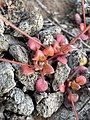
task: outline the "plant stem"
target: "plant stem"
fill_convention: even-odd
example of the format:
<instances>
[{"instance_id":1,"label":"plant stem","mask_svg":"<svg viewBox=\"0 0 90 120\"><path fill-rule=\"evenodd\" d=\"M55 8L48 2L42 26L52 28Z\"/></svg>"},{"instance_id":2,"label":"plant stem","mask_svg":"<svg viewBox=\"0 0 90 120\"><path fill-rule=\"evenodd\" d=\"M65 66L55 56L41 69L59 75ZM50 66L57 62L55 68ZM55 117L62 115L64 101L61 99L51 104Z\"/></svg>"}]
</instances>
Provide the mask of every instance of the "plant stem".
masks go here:
<instances>
[{"instance_id":1,"label":"plant stem","mask_svg":"<svg viewBox=\"0 0 90 120\"><path fill-rule=\"evenodd\" d=\"M73 101L71 101L74 114L75 114L76 120L79 120L77 111L76 110L75 105Z\"/></svg>"},{"instance_id":2,"label":"plant stem","mask_svg":"<svg viewBox=\"0 0 90 120\"><path fill-rule=\"evenodd\" d=\"M32 38L34 37L32 37L25 32L20 29L14 25L14 24L9 21L4 17L2 17L4 16L0 14L0 18L4 23L5 21L6 25L8 25L14 29L18 32L19 32L23 35L30 39L31 39L35 42L44 47L45 47L43 44L36 40Z\"/></svg>"},{"instance_id":3,"label":"plant stem","mask_svg":"<svg viewBox=\"0 0 90 120\"><path fill-rule=\"evenodd\" d=\"M50 58L48 60L50 61L55 58L59 56L60 54L61 56L61 52L65 53L63 52L66 51L68 46L73 45L79 38L80 36L90 29L90 25L88 26L87 26L85 30L84 30L74 38L73 38L69 44L67 44L67 46L61 48L63 49L61 51Z\"/></svg>"},{"instance_id":4,"label":"plant stem","mask_svg":"<svg viewBox=\"0 0 90 120\"><path fill-rule=\"evenodd\" d=\"M84 8L85 4L85 0L82 0L82 9L83 19L85 27L86 29L86 21L85 10L85 6Z\"/></svg>"},{"instance_id":5,"label":"plant stem","mask_svg":"<svg viewBox=\"0 0 90 120\"><path fill-rule=\"evenodd\" d=\"M10 60L3 58L0 57L0 61L4 62L8 62L14 64L22 65L26 65L31 66L26 63L19 62L12 60Z\"/></svg>"}]
</instances>

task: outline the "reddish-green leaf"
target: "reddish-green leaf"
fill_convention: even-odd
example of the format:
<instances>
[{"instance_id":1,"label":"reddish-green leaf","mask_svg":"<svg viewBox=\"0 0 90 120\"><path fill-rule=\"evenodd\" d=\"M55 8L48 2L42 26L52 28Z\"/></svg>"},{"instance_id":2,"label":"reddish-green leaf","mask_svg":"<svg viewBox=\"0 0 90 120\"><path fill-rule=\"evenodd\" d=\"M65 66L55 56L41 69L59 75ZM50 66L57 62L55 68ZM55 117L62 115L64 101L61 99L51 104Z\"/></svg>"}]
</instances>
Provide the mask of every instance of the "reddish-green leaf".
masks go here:
<instances>
[{"instance_id":1,"label":"reddish-green leaf","mask_svg":"<svg viewBox=\"0 0 90 120\"><path fill-rule=\"evenodd\" d=\"M29 75L34 73L34 70L31 68L27 66L29 65L23 65L22 67L21 65L22 73L25 75Z\"/></svg>"},{"instance_id":2,"label":"reddish-green leaf","mask_svg":"<svg viewBox=\"0 0 90 120\"><path fill-rule=\"evenodd\" d=\"M48 85L47 81L43 80L41 78L37 80L36 83L35 87L37 91L42 92L46 91L48 89Z\"/></svg>"},{"instance_id":3,"label":"reddish-green leaf","mask_svg":"<svg viewBox=\"0 0 90 120\"><path fill-rule=\"evenodd\" d=\"M76 78L76 82L80 85L83 85L87 83L87 81L85 77L81 75Z\"/></svg>"}]
</instances>

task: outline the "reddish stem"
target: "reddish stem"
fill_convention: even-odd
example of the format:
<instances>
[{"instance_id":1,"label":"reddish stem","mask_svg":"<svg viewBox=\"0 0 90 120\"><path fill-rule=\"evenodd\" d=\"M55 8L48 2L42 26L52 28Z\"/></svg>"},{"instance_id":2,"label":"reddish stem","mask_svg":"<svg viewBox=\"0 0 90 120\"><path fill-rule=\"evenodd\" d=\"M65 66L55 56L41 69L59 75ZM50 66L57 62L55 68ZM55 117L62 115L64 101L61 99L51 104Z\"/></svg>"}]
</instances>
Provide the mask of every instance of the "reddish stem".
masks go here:
<instances>
[{"instance_id":1,"label":"reddish stem","mask_svg":"<svg viewBox=\"0 0 90 120\"><path fill-rule=\"evenodd\" d=\"M85 29L86 27L86 21L85 10L85 6L84 8L85 4L85 0L82 0L82 11L84 23Z\"/></svg>"},{"instance_id":2,"label":"reddish stem","mask_svg":"<svg viewBox=\"0 0 90 120\"><path fill-rule=\"evenodd\" d=\"M61 51L63 52L67 50L67 49L68 45L73 45L79 38L80 36L90 29L90 25L86 27L86 29L79 34L74 38L73 38L69 44L66 46L62 48L62 50L58 53L53 56L52 57L48 59L50 61L60 55L61 55Z\"/></svg>"},{"instance_id":3,"label":"reddish stem","mask_svg":"<svg viewBox=\"0 0 90 120\"><path fill-rule=\"evenodd\" d=\"M9 60L4 58L0 58L0 61L4 62L8 62L14 64L22 65L26 65L31 66L26 63L18 62L13 60Z\"/></svg>"},{"instance_id":4,"label":"reddish stem","mask_svg":"<svg viewBox=\"0 0 90 120\"><path fill-rule=\"evenodd\" d=\"M76 112L76 108L75 105L73 101L71 101L74 114L75 114L76 120L79 120L77 110Z\"/></svg>"},{"instance_id":5,"label":"reddish stem","mask_svg":"<svg viewBox=\"0 0 90 120\"><path fill-rule=\"evenodd\" d=\"M2 17L4 16L0 14L0 20L1 18L3 22L4 21L6 24L7 25L8 25L14 29L19 32L23 35L30 39L31 39L35 42L44 47L45 47L43 44L34 39L25 32L20 29L14 25L14 24L9 21L4 17Z\"/></svg>"}]
</instances>

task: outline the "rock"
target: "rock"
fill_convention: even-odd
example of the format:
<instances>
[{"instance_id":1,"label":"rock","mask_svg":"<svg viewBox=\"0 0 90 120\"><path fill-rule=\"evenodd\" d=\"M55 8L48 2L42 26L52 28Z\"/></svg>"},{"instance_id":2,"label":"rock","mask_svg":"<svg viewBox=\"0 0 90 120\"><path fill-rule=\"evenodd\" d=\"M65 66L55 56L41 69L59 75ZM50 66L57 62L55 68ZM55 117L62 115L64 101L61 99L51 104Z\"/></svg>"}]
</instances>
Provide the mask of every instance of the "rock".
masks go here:
<instances>
[{"instance_id":1,"label":"rock","mask_svg":"<svg viewBox=\"0 0 90 120\"><path fill-rule=\"evenodd\" d=\"M65 109L67 108L61 107L56 113L51 116L50 120L75 120L75 116L74 116L73 112L68 109L69 110Z\"/></svg>"},{"instance_id":2,"label":"rock","mask_svg":"<svg viewBox=\"0 0 90 120\"><path fill-rule=\"evenodd\" d=\"M5 26L3 21L0 19L0 34L2 35L3 34L5 30Z\"/></svg>"},{"instance_id":3,"label":"rock","mask_svg":"<svg viewBox=\"0 0 90 120\"><path fill-rule=\"evenodd\" d=\"M42 99L42 101L38 104L36 108L37 108L38 113L45 118L49 117L55 112L59 109L62 104L63 100L63 94L62 94L59 92L55 93L52 93L47 96L47 98Z\"/></svg>"},{"instance_id":4,"label":"rock","mask_svg":"<svg viewBox=\"0 0 90 120\"><path fill-rule=\"evenodd\" d=\"M27 51L23 46L19 45L11 45L9 49L9 53L18 61L28 63L28 56Z\"/></svg>"},{"instance_id":5,"label":"rock","mask_svg":"<svg viewBox=\"0 0 90 120\"><path fill-rule=\"evenodd\" d=\"M39 35L42 37L49 35L51 35L55 38L57 34L61 33L61 28L58 26L53 26L51 27L39 32Z\"/></svg>"},{"instance_id":6,"label":"rock","mask_svg":"<svg viewBox=\"0 0 90 120\"><path fill-rule=\"evenodd\" d=\"M71 52L71 53L68 58L68 63L69 67L73 69L73 68L77 67L80 63L80 60L81 56L78 51L74 50L76 51Z\"/></svg>"},{"instance_id":7,"label":"rock","mask_svg":"<svg viewBox=\"0 0 90 120\"><path fill-rule=\"evenodd\" d=\"M25 43L21 42L23 41L20 41L16 38L8 34L4 34L5 39L4 37L4 39L8 41L9 46L14 45L20 45L25 46Z\"/></svg>"},{"instance_id":8,"label":"rock","mask_svg":"<svg viewBox=\"0 0 90 120\"><path fill-rule=\"evenodd\" d=\"M39 75L38 71L37 73L36 71L34 74L26 76L27 75L22 74L22 70L21 72L20 67L17 71L17 74L16 75L19 81L24 85L25 85L25 86L27 90L31 90L34 91L35 90L34 86L35 87L36 80L38 79Z\"/></svg>"},{"instance_id":9,"label":"rock","mask_svg":"<svg viewBox=\"0 0 90 120\"><path fill-rule=\"evenodd\" d=\"M35 35L36 33L42 29L43 25L43 18L41 14L42 13L40 13L38 8L35 8L32 12L31 10L30 17L30 18L24 21L20 22L19 27L20 29L31 35ZM19 37L23 36L22 35L16 32L15 31L14 36Z\"/></svg>"},{"instance_id":10,"label":"rock","mask_svg":"<svg viewBox=\"0 0 90 120\"><path fill-rule=\"evenodd\" d=\"M34 108L33 102L31 98L32 97L27 96L29 95L24 94L22 90L18 88L15 87L14 89L10 91L7 97L7 101L5 105L5 109L9 111L11 111L18 114L26 116L31 116L29 115L33 112Z\"/></svg>"},{"instance_id":11,"label":"rock","mask_svg":"<svg viewBox=\"0 0 90 120\"><path fill-rule=\"evenodd\" d=\"M0 120L5 120L3 112L4 112L4 105L3 107L2 103L0 103Z\"/></svg>"},{"instance_id":12,"label":"rock","mask_svg":"<svg viewBox=\"0 0 90 120\"><path fill-rule=\"evenodd\" d=\"M15 114L13 114L10 118L10 120L34 120L32 116L26 117L27 116L22 116L18 115L18 116Z\"/></svg>"},{"instance_id":13,"label":"rock","mask_svg":"<svg viewBox=\"0 0 90 120\"><path fill-rule=\"evenodd\" d=\"M51 34L47 35L44 36L44 34L41 38L44 45L48 46L52 45L55 41L55 40Z\"/></svg>"},{"instance_id":14,"label":"rock","mask_svg":"<svg viewBox=\"0 0 90 120\"><path fill-rule=\"evenodd\" d=\"M68 77L68 76L70 72L70 67L69 69L68 65L65 65L59 62L58 63L54 76L54 79L52 83L53 90L55 91L59 90L58 89L59 84L61 84L65 82Z\"/></svg>"},{"instance_id":15,"label":"rock","mask_svg":"<svg viewBox=\"0 0 90 120\"><path fill-rule=\"evenodd\" d=\"M4 36L0 35L0 52L2 52L7 51L9 47L9 43L8 42L5 38Z\"/></svg>"},{"instance_id":16,"label":"rock","mask_svg":"<svg viewBox=\"0 0 90 120\"><path fill-rule=\"evenodd\" d=\"M14 80L14 70L12 66L11 65L11 64L3 62L1 62L0 65L0 96L1 96L5 93L9 92L13 87L15 87L16 84Z\"/></svg>"},{"instance_id":17,"label":"rock","mask_svg":"<svg viewBox=\"0 0 90 120\"><path fill-rule=\"evenodd\" d=\"M16 23L15 24L20 22L22 20L28 18L28 14L29 15L27 11L25 10L24 6L24 2L21 0L7 0L9 1L5 0L4 0L6 4L7 8L7 10L5 10L4 15L5 13L5 18L6 16L8 20L9 19L12 23Z\"/></svg>"},{"instance_id":18,"label":"rock","mask_svg":"<svg viewBox=\"0 0 90 120\"><path fill-rule=\"evenodd\" d=\"M49 95L45 92L41 93L36 93L34 94L35 100L37 104L41 102L41 100L47 97Z\"/></svg>"},{"instance_id":19,"label":"rock","mask_svg":"<svg viewBox=\"0 0 90 120\"><path fill-rule=\"evenodd\" d=\"M82 15L82 7L81 0L77 0L76 4L76 8L77 12L78 13ZM89 8L90 4L90 1L89 0L85 0L85 13L90 15L90 6Z\"/></svg>"}]
</instances>

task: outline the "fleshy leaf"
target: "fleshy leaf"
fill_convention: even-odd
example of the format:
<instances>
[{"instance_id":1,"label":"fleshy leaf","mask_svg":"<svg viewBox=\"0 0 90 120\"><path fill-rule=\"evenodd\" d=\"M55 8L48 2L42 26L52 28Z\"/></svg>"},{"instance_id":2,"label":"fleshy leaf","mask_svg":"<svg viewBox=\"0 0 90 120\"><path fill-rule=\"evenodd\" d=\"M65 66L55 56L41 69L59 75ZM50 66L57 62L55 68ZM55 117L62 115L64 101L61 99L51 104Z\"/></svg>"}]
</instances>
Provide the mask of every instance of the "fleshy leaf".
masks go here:
<instances>
[{"instance_id":1,"label":"fleshy leaf","mask_svg":"<svg viewBox=\"0 0 90 120\"><path fill-rule=\"evenodd\" d=\"M31 68L27 66L29 65L23 65L22 67L21 65L22 73L25 75L29 75L34 73L34 70Z\"/></svg>"},{"instance_id":2,"label":"fleshy leaf","mask_svg":"<svg viewBox=\"0 0 90 120\"><path fill-rule=\"evenodd\" d=\"M67 64L67 60L65 56L60 56L56 59L63 64Z\"/></svg>"},{"instance_id":3,"label":"fleshy leaf","mask_svg":"<svg viewBox=\"0 0 90 120\"><path fill-rule=\"evenodd\" d=\"M72 102L77 102L79 98L78 94L74 94L70 93L69 92L68 99L70 102L74 101Z\"/></svg>"},{"instance_id":4,"label":"fleshy leaf","mask_svg":"<svg viewBox=\"0 0 90 120\"><path fill-rule=\"evenodd\" d=\"M87 81L85 77L81 75L76 78L76 82L80 85L83 85L87 83Z\"/></svg>"},{"instance_id":5,"label":"fleshy leaf","mask_svg":"<svg viewBox=\"0 0 90 120\"><path fill-rule=\"evenodd\" d=\"M45 63L43 67L43 70L42 71L44 75L49 74L53 74L54 73L54 69L53 68L50 64L46 63Z\"/></svg>"},{"instance_id":6,"label":"fleshy leaf","mask_svg":"<svg viewBox=\"0 0 90 120\"><path fill-rule=\"evenodd\" d=\"M36 37L32 37L34 38L28 40L28 43L27 43L30 49L36 51L38 49L40 49L41 45L33 40L34 39L38 41L39 41Z\"/></svg>"},{"instance_id":7,"label":"fleshy leaf","mask_svg":"<svg viewBox=\"0 0 90 120\"><path fill-rule=\"evenodd\" d=\"M84 23L80 23L80 29L82 32L85 28L85 27Z\"/></svg>"},{"instance_id":8,"label":"fleshy leaf","mask_svg":"<svg viewBox=\"0 0 90 120\"><path fill-rule=\"evenodd\" d=\"M38 61L45 61L46 59L46 58L42 51L41 50L37 50L35 55L33 59L33 60Z\"/></svg>"},{"instance_id":9,"label":"fleshy leaf","mask_svg":"<svg viewBox=\"0 0 90 120\"><path fill-rule=\"evenodd\" d=\"M60 34L58 34L56 38L57 42L60 44L66 43L65 42L66 37L64 35Z\"/></svg>"},{"instance_id":10,"label":"fleshy leaf","mask_svg":"<svg viewBox=\"0 0 90 120\"><path fill-rule=\"evenodd\" d=\"M60 84L59 87L60 92L64 93L65 91L65 85L64 84Z\"/></svg>"},{"instance_id":11,"label":"fleshy leaf","mask_svg":"<svg viewBox=\"0 0 90 120\"><path fill-rule=\"evenodd\" d=\"M47 81L43 80L41 78L37 80L36 83L36 87L35 85L36 90L40 92L44 92L48 89L48 85Z\"/></svg>"},{"instance_id":12,"label":"fleshy leaf","mask_svg":"<svg viewBox=\"0 0 90 120\"><path fill-rule=\"evenodd\" d=\"M72 89L77 91L78 90L81 88L79 84L74 81L72 81L71 86Z\"/></svg>"},{"instance_id":13,"label":"fleshy leaf","mask_svg":"<svg viewBox=\"0 0 90 120\"><path fill-rule=\"evenodd\" d=\"M44 55L49 56L53 56L54 54L54 50L52 46L50 46L46 48L43 50Z\"/></svg>"}]
</instances>

